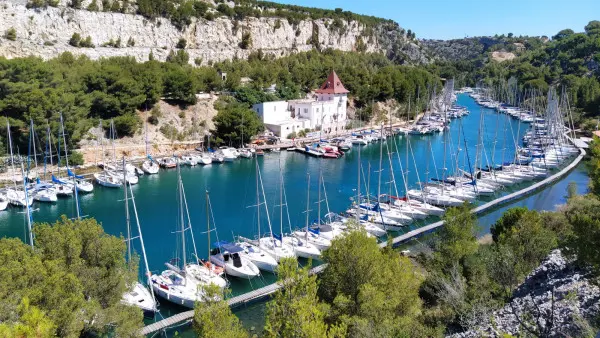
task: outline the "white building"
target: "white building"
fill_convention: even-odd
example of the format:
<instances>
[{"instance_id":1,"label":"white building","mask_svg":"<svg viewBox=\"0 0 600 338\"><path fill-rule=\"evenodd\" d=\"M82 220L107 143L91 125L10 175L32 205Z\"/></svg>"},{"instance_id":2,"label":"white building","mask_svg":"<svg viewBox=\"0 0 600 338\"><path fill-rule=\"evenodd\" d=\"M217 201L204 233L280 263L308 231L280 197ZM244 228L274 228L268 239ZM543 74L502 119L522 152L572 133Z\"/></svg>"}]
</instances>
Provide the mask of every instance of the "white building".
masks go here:
<instances>
[{"instance_id":1,"label":"white building","mask_svg":"<svg viewBox=\"0 0 600 338\"><path fill-rule=\"evenodd\" d=\"M314 98L297 100L265 102L253 105L253 110L257 112L262 119L266 127L280 137L285 137L293 132L298 132L303 129L320 130L326 134L334 134L344 129L347 119L347 95L349 91L345 89L343 85L334 70L328 77L321 87L315 91L316 95Z\"/></svg>"}]
</instances>

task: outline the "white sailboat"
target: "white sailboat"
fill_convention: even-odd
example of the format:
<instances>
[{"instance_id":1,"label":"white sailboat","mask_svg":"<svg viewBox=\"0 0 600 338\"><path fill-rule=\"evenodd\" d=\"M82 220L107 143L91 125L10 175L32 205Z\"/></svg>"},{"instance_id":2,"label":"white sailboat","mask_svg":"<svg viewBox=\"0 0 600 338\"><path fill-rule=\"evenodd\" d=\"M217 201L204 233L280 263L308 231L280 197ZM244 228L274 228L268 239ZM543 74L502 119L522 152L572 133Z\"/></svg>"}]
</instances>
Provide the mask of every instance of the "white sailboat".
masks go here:
<instances>
[{"instance_id":1,"label":"white sailboat","mask_svg":"<svg viewBox=\"0 0 600 338\"><path fill-rule=\"evenodd\" d=\"M133 205L133 209L137 227L138 235L137 237L140 241L142 252L142 256L145 267L145 271L146 285L145 285L138 281L128 287L128 291L124 293L121 302L128 305L137 307L141 309L145 312L149 312L153 313L157 311L157 303L153 292L149 282L150 273L140 224L133 192L129 184L125 184L124 190L125 200L124 198L125 205L127 236L126 242L127 244L127 263L131 262L132 252L132 233L130 223L129 206L128 185L131 196L131 200ZM123 166L125 166L125 159L123 156Z\"/></svg>"},{"instance_id":2,"label":"white sailboat","mask_svg":"<svg viewBox=\"0 0 600 338\"><path fill-rule=\"evenodd\" d=\"M6 197L9 203L14 206L19 207L28 207L32 205L33 201L33 197L28 195L25 183L22 190L18 188L16 182L14 162L14 156L12 146L12 141L10 129L10 124L7 118L7 128L8 138L10 153L10 158L11 166L13 181L13 187L6 188ZM25 180L25 177L22 178Z\"/></svg>"},{"instance_id":3,"label":"white sailboat","mask_svg":"<svg viewBox=\"0 0 600 338\"><path fill-rule=\"evenodd\" d=\"M307 240L294 236L287 236L283 235L283 230L282 231L282 242L293 248L296 256L308 259L319 259L321 255L321 250ZM285 190L283 181L283 177L280 165L280 221L281 219L280 227L283 229L283 207L285 204L288 223L291 231L291 222L289 214L289 210L287 207L287 197L285 194ZM307 181L307 198L306 221L306 229L308 229L309 221L310 186L310 174L308 174Z\"/></svg>"},{"instance_id":4,"label":"white sailboat","mask_svg":"<svg viewBox=\"0 0 600 338\"><path fill-rule=\"evenodd\" d=\"M68 149L66 141L66 135L65 131L63 117L61 113L60 117L62 134L63 143L64 143L66 170L67 168L67 175L68 179L64 180L66 188L69 188L76 193L79 192L89 193L93 191L93 184L87 180L82 176L74 174L69 168L68 155Z\"/></svg>"},{"instance_id":5,"label":"white sailboat","mask_svg":"<svg viewBox=\"0 0 600 338\"><path fill-rule=\"evenodd\" d=\"M94 173L94 177L97 183L105 187L113 188L117 188L121 187L123 183L122 179L114 175L108 171L108 166L105 161L104 138L102 134L99 136L101 144L102 154L103 172Z\"/></svg>"},{"instance_id":6,"label":"white sailboat","mask_svg":"<svg viewBox=\"0 0 600 338\"><path fill-rule=\"evenodd\" d=\"M149 148L148 135L147 119L145 119L145 138L146 158L147 158L142 164L142 169L144 173L149 174L151 175L156 174L159 172L159 166L154 160L150 154Z\"/></svg>"},{"instance_id":7,"label":"white sailboat","mask_svg":"<svg viewBox=\"0 0 600 338\"><path fill-rule=\"evenodd\" d=\"M46 182L40 181L39 177L35 180L37 181L31 185L31 193L35 201L43 202L52 203L56 202L58 198L53 186ZM35 131L33 123L33 120L30 120L30 147L33 146L33 155L36 173L36 176L39 176L39 174L37 159L37 155L35 137ZM29 171L29 162L28 164L28 173ZM44 172L45 175L45 169Z\"/></svg>"},{"instance_id":8,"label":"white sailboat","mask_svg":"<svg viewBox=\"0 0 600 338\"><path fill-rule=\"evenodd\" d=\"M191 230L191 226L186 227L184 220L184 199L183 186L180 175L179 164L177 164L179 201L180 225L182 256L182 263L181 268L170 263L165 263L168 269L159 274L152 275L151 278L153 291L163 298L173 303L189 308L194 308L196 302L200 302L204 300L205 293L201 288L210 284L210 282L202 277L210 277L210 274L204 274L206 267L195 264L188 264L187 259L185 232ZM221 279L213 278L214 284L220 287L225 287L226 283L223 279L219 277Z\"/></svg>"}]
</instances>

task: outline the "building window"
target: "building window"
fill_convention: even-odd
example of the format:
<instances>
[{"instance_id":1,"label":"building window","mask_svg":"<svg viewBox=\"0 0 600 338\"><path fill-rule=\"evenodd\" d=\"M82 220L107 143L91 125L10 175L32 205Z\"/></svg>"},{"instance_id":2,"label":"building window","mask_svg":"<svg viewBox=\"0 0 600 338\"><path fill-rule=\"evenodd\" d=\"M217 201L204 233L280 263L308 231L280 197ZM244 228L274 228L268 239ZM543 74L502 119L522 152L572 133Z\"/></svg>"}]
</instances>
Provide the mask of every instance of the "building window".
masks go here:
<instances>
[{"instance_id":1,"label":"building window","mask_svg":"<svg viewBox=\"0 0 600 338\"><path fill-rule=\"evenodd\" d=\"M304 114L308 114L308 109L306 108L304 108Z\"/></svg>"},{"instance_id":2,"label":"building window","mask_svg":"<svg viewBox=\"0 0 600 338\"><path fill-rule=\"evenodd\" d=\"M316 108L316 112L319 113L319 108Z\"/></svg>"},{"instance_id":3,"label":"building window","mask_svg":"<svg viewBox=\"0 0 600 338\"><path fill-rule=\"evenodd\" d=\"M276 106L272 107L274 108L274 112L276 112Z\"/></svg>"}]
</instances>

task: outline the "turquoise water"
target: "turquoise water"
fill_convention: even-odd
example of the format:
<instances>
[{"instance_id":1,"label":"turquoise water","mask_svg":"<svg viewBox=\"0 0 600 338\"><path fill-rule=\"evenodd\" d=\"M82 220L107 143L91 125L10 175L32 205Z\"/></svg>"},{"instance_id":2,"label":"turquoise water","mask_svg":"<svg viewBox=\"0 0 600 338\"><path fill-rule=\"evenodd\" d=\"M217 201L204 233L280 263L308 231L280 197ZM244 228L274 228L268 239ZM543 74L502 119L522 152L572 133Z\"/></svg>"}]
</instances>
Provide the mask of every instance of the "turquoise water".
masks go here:
<instances>
[{"instance_id":1,"label":"turquoise water","mask_svg":"<svg viewBox=\"0 0 600 338\"><path fill-rule=\"evenodd\" d=\"M480 122L483 117L484 140L489 162L509 161L514 153L514 140L520 140L528 126L506 116L478 106L472 99L465 95L459 95L458 103L467 106L471 115L452 121L450 129L444 133L425 136L409 136L414 157L408 156L409 169L406 165L407 145L406 139L399 136L394 139L398 149L397 154L392 140L385 141L382 180L382 192L389 192L389 163L386 153L386 144L394 152L392 162L399 194L403 194L404 189L398 157L408 174L409 189L416 186L418 172L420 180L442 175L445 166L450 173L457 159L454 155L459 147L459 164L474 162ZM219 239L229 240L238 235L252 238L257 235L256 200L254 160L240 159L234 162L194 168L185 167L181 169L199 256L206 257L208 250L206 233L205 190L209 190ZM311 173L311 205L310 220L317 218L317 183L319 171L323 174L331 212L346 211L356 190L358 167L358 147L354 148L339 160L313 158L294 152L269 153L258 159L264 183L265 193L273 227L278 229L280 223L279 210L276 206L279 202L279 167L281 166L285 181L290 216L293 227L302 227L305 221L307 185L307 173ZM174 233L178 223L176 181L176 170L162 170L158 175L141 177L138 185L133 187L147 250L150 268L154 272L162 271L164 262L177 256L179 235ZM108 233L117 235L125 232L125 219L122 190L96 186L94 193L80 196L82 213L101 222ZM20 210L11 208L0 214L0 237L26 237L25 214ZM35 203L34 221L52 222L62 213L74 218L75 212L73 199L60 199L55 205ZM379 164L379 142L361 148L361 161L366 178L371 164L370 191L374 195L377 190L377 171ZM275 275L265 274L262 280L232 280L232 294L239 294L273 281ZM182 310L163 303L160 312L165 316ZM269 230L262 210L261 232ZM425 223L421 222L407 227L407 231ZM284 231L289 230L285 214ZM326 213L326 205L322 202L322 214ZM366 191L363 180L362 193Z\"/></svg>"}]
</instances>

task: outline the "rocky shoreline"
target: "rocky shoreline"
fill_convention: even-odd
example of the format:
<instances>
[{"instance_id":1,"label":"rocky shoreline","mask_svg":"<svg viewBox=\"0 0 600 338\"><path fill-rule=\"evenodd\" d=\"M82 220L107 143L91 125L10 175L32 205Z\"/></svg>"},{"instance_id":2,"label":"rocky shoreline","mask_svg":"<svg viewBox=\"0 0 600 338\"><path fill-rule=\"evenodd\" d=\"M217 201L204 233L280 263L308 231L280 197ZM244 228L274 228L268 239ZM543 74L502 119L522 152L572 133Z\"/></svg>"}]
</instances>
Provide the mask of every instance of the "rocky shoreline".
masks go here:
<instances>
[{"instance_id":1,"label":"rocky shoreline","mask_svg":"<svg viewBox=\"0 0 600 338\"><path fill-rule=\"evenodd\" d=\"M565 257L560 250L554 250L539 267L535 269L515 291L512 300L502 308L494 312L485 325L464 332L451 335L449 337L461 338L482 337L502 337L506 333L514 336L529 335L548 337L565 337L582 336L591 330L587 321L592 319L600 314L600 288L592 282L591 274L578 268L573 261Z\"/></svg>"}]
</instances>

